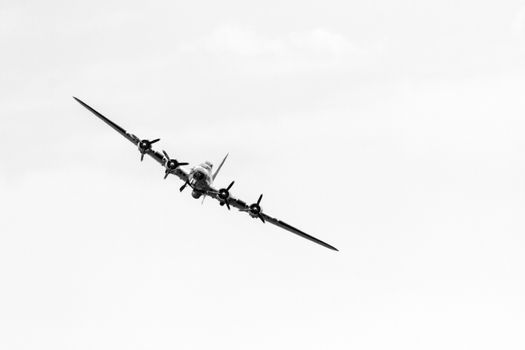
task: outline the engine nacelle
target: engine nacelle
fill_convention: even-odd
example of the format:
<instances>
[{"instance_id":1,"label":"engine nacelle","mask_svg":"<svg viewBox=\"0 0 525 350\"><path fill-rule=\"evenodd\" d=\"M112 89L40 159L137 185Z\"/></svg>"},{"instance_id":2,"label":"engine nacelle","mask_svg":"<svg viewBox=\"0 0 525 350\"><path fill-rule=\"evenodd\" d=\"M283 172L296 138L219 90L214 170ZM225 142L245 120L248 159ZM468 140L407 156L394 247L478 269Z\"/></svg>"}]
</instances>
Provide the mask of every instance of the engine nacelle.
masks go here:
<instances>
[{"instance_id":1,"label":"engine nacelle","mask_svg":"<svg viewBox=\"0 0 525 350\"><path fill-rule=\"evenodd\" d=\"M248 213L252 218L256 218L259 217L262 212L263 212L262 207L259 207L255 208L251 207L248 212Z\"/></svg>"},{"instance_id":2,"label":"engine nacelle","mask_svg":"<svg viewBox=\"0 0 525 350\"><path fill-rule=\"evenodd\" d=\"M193 190L192 193L192 197L196 199L200 198L202 195L202 193L198 191Z\"/></svg>"},{"instance_id":3,"label":"engine nacelle","mask_svg":"<svg viewBox=\"0 0 525 350\"><path fill-rule=\"evenodd\" d=\"M150 149L151 149L151 145L149 141L147 140L141 140L137 145L138 148L141 153L145 152Z\"/></svg>"}]
</instances>

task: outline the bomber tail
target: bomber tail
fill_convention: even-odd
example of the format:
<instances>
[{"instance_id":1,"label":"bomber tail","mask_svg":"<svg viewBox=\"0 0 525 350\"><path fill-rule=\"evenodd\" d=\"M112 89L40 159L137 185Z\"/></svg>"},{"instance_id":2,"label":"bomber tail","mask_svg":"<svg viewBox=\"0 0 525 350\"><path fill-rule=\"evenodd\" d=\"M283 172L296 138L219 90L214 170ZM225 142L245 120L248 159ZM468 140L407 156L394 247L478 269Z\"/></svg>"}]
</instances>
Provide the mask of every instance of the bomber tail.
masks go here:
<instances>
[{"instance_id":1,"label":"bomber tail","mask_svg":"<svg viewBox=\"0 0 525 350\"><path fill-rule=\"evenodd\" d=\"M227 158L229 154L228 152L220 164L217 169L212 176L212 180L216 180L215 179L221 169Z\"/></svg>"}]
</instances>

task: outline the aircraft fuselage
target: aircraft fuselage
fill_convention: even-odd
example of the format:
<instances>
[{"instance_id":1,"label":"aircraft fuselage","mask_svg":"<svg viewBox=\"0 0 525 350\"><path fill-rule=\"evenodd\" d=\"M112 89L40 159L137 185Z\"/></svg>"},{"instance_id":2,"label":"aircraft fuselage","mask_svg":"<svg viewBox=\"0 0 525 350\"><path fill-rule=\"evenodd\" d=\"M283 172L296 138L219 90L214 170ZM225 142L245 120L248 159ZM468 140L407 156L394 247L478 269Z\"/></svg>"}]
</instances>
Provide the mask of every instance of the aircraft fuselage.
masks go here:
<instances>
[{"instance_id":1,"label":"aircraft fuselage","mask_svg":"<svg viewBox=\"0 0 525 350\"><path fill-rule=\"evenodd\" d=\"M193 167L188 176L190 185L193 189L192 196L197 199L198 198L211 187L213 182L212 177L212 165L210 162L206 162L197 166Z\"/></svg>"}]
</instances>

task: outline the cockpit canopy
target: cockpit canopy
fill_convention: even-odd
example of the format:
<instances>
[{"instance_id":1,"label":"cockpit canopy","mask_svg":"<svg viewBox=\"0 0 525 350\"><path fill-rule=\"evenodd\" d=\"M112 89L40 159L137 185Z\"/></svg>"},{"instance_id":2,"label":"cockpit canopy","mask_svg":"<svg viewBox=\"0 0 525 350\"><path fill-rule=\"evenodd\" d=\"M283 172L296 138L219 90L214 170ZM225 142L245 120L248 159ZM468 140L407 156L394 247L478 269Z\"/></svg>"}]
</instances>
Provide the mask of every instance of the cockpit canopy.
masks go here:
<instances>
[{"instance_id":1,"label":"cockpit canopy","mask_svg":"<svg viewBox=\"0 0 525 350\"><path fill-rule=\"evenodd\" d=\"M207 161L200 165L200 166L209 171L211 171L211 170L213 166L213 164L211 162Z\"/></svg>"}]
</instances>

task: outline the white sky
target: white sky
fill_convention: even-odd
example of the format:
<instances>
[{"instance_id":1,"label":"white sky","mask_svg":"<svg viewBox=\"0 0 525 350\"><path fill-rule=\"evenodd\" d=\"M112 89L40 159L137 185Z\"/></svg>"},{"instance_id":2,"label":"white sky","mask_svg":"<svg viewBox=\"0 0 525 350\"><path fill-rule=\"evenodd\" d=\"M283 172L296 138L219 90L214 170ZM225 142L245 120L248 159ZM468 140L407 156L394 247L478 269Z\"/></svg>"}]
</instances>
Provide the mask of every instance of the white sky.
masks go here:
<instances>
[{"instance_id":1,"label":"white sky","mask_svg":"<svg viewBox=\"0 0 525 350\"><path fill-rule=\"evenodd\" d=\"M336 1L195 2L149 1L1 1L0 6L0 226L0 349L21 349L523 349L525 345L524 211L525 178L525 3L520 1ZM140 164L139 155L129 143L77 104L70 96L78 96L133 133L145 138L162 138L158 145L183 162L219 161L227 151L231 155L217 180L219 186L236 180L232 193L250 202L264 192L263 209L338 247L342 252L333 252L240 213L228 212L209 199L202 205L187 193L180 194L177 178L162 181L162 169L149 158Z\"/></svg>"}]
</instances>

